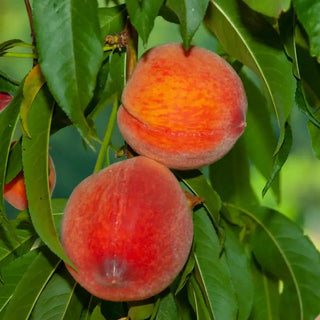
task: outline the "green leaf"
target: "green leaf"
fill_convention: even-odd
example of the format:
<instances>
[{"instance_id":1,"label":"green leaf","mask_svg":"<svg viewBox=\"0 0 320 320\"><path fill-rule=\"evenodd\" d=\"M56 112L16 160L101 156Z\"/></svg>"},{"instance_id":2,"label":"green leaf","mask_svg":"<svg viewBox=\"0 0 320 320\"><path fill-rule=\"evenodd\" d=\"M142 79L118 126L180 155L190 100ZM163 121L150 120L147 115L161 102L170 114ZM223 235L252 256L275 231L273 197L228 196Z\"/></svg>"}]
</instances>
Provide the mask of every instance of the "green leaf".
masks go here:
<instances>
[{"instance_id":1,"label":"green leaf","mask_svg":"<svg viewBox=\"0 0 320 320\"><path fill-rule=\"evenodd\" d=\"M236 0L218 0L211 2L205 21L208 28L215 33L219 41L229 55L235 58L255 72L261 80L264 86L267 98L274 110L280 128L282 128L288 117L294 104L295 84L295 80L292 74L292 66L283 49L277 33L260 15L248 9L240 2Z\"/></svg>"},{"instance_id":2,"label":"green leaf","mask_svg":"<svg viewBox=\"0 0 320 320\"><path fill-rule=\"evenodd\" d=\"M10 224L7 219L5 212L3 196L3 190L5 182L6 172L9 154L10 147L13 136L19 117L20 105L23 97L22 93L23 83L18 89L15 95L10 103L0 114L0 171L0 221L7 230L11 230Z\"/></svg>"},{"instance_id":3,"label":"green leaf","mask_svg":"<svg viewBox=\"0 0 320 320\"><path fill-rule=\"evenodd\" d=\"M181 277L176 289L175 290L175 294L182 290L182 289L185 285L186 284L188 279L190 276L190 275L194 269L195 265L195 261L193 251L193 247L187 262L182 272Z\"/></svg>"},{"instance_id":4,"label":"green leaf","mask_svg":"<svg viewBox=\"0 0 320 320\"><path fill-rule=\"evenodd\" d=\"M243 243L240 242L239 237L239 232L235 232L235 228L231 228L227 223L222 223L226 233L225 244L225 254L230 274L230 276L238 303L238 313L237 320L247 320L250 314L253 303L254 293L253 281L250 266L249 260Z\"/></svg>"},{"instance_id":5,"label":"green leaf","mask_svg":"<svg viewBox=\"0 0 320 320\"><path fill-rule=\"evenodd\" d=\"M296 78L300 79L300 72L298 62L297 50L296 39L295 40L296 34L296 16L295 12L291 6L289 11L281 15L281 16L278 22L279 29L281 41L282 41L287 54L292 61L293 74L294 74Z\"/></svg>"},{"instance_id":6,"label":"green leaf","mask_svg":"<svg viewBox=\"0 0 320 320\"><path fill-rule=\"evenodd\" d=\"M316 59L311 57L309 52L307 49L300 46L297 46L298 63L304 90L308 101L311 106L316 107L320 105L319 100L320 102L320 83L318 80L320 77L320 64L316 60Z\"/></svg>"},{"instance_id":7,"label":"green leaf","mask_svg":"<svg viewBox=\"0 0 320 320\"><path fill-rule=\"evenodd\" d=\"M192 276L188 284L188 297L190 304L191 304L196 315L196 319L199 320L213 320L213 316L209 311L205 302L205 300L202 294L200 287L194 277L195 276Z\"/></svg>"},{"instance_id":8,"label":"green leaf","mask_svg":"<svg viewBox=\"0 0 320 320\"><path fill-rule=\"evenodd\" d=\"M218 237L214 228L209 218L204 210L198 210L194 215L194 244L195 248L194 252L195 262L195 273L197 281L205 298L208 310L214 319L235 319L237 312L237 305L236 298L234 294L226 260L224 255L220 256L220 245Z\"/></svg>"},{"instance_id":9,"label":"green leaf","mask_svg":"<svg viewBox=\"0 0 320 320\"><path fill-rule=\"evenodd\" d=\"M105 317L102 315L101 310L101 306L100 304L96 306L93 311L90 317L90 320L105 320Z\"/></svg>"},{"instance_id":10,"label":"green leaf","mask_svg":"<svg viewBox=\"0 0 320 320\"><path fill-rule=\"evenodd\" d=\"M31 139L23 135L22 144L22 155L25 183L27 193L28 205L33 225L35 229L45 244L56 254L65 261L70 262L63 249L56 231L52 214L48 177L49 141L50 126L54 102L45 85L35 99L29 114L29 130L31 135Z\"/></svg>"},{"instance_id":11,"label":"green leaf","mask_svg":"<svg viewBox=\"0 0 320 320\"><path fill-rule=\"evenodd\" d=\"M20 212L14 220L10 220L10 223L13 230L13 233L7 230L3 230L3 227L0 227L0 267L15 259L29 250L35 240L36 236L37 236L32 226L29 216L26 211Z\"/></svg>"},{"instance_id":12,"label":"green leaf","mask_svg":"<svg viewBox=\"0 0 320 320\"><path fill-rule=\"evenodd\" d=\"M14 95L18 87L19 83L10 78L4 73L0 71L0 92L4 92Z\"/></svg>"},{"instance_id":13,"label":"green leaf","mask_svg":"<svg viewBox=\"0 0 320 320\"><path fill-rule=\"evenodd\" d=\"M179 319L184 320L194 320L195 318L195 314L192 307L189 302L188 295L188 288L186 285L176 296L175 294L175 299L177 307L178 313L180 317ZM188 282L187 286L189 284Z\"/></svg>"},{"instance_id":14,"label":"green leaf","mask_svg":"<svg viewBox=\"0 0 320 320\"><path fill-rule=\"evenodd\" d=\"M248 97L248 110L246 118L247 126L244 133L244 137L245 145L249 158L262 175L263 175L267 181L272 171L273 159L273 153L277 144L277 139L273 129L269 113L267 107L267 103L265 98L252 78L252 74L248 72L240 74ZM279 180L277 176L271 186L278 200L280 199Z\"/></svg>"},{"instance_id":15,"label":"green leaf","mask_svg":"<svg viewBox=\"0 0 320 320\"><path fill-rule=\"evenodd\" d=\"M114 101L116 96L120 100L121 96L125 83L125 53L113 52L112 53L109 58L110 59L108 73L108 77L106 85L104 90L101 94L100 100L94 108L90 113L88 117L91 119L95 119L104 108L109 104Z\"/></svg>"},{"instance_id":16,"label":"green leaf","mask_svg":"<svg viewBox=\"0 0 320 320\"><path fill-rule=\"evenodd\" d=\"M250 183L250 176L248 158L246 154L245 146L243 136L237 142L228 154L220 160L210 166L210 178L212 186L216 190L223 200L240 204L247 206L251 204L255 204L258 202Z\"/></svg>"},{"instance_id":17,"label":"green leaf","mask_svg":"<svg viewBox=\"0 0 320 320\"><path fill-rule=\"evenodd\" d=\"M124 29L126 20L127 13L126 11L126 7L123 3L123 5L119 5L114 7L108 7L99 8L98 11L99 22L100 22L101 33L104 37L108 35L113 35L111 34L119 33Z\"/></svg>"},{"instance_id":18,"label":"green leaf","mask_svg":"<svg viewBox=\"0 0 320 320\"><path fill-rule=\"evenodd\" d=\"M252 273L254 281L254 298L252 311L249 320L280 320L279 315L280 294L279 291L279 280L276 279L267 274L262 270L257 268L254 264L252 267Z\"/></svg>"},{"instance_id":19,"label":"green leaf","mask_svg":"<svg viewBox=\"0 0 320 320\"><path fill-rule=\"evenodd\" d=\"M126 6L130 17L130 21L137 31L142 39L144 44L146 45L149 36L152 29L154 25L154 21L157 16L162 5L165 0L155 0L151 1L147 0L130 0L126 2Z\"/></svg>"},{"instance_id":20,"label":"green leaf","mask_svg":"<svg viewBox=\"0 0 320 320\"><path fill-rule=\"evenodd\" d=\"M290 152L292 145L292 132L290 124L287 122L284 129L284 138L281 145L278 149L277 153L274 156L274 160L273 165L272 172L264 188L263 187L262 195L264 196L270 187L275 178L277 177L282 167L286 161Z\"/></svg>"},{"instance_id":21,"label":"green leaf","mask_svg":"<svg viewBox=\"0 0 320 320\"><path fill-rule=\"evenodd\" d=\"M100 108L99 101L100 103L103 94L106 89L106 84L108 79L110 66L110 55L113 53L109 51L104 54L104 59L101 66L98 74L97 79L96 87L94 91L94 95L86 109L85 113L86 117L88 115L87 121L93 121L90 116L90 113L94 113L95 112L94 108ZM101 108L105 107L105 105L101 105Z\"/></svg>"},{"instance_id":22,"label":"green leaf","mask_svg":"<svg viewBox=\"0 0 320 320\"><path fill-rule=\"evenodd\" d=\"M44 250L37 255L37 256L25 271L21 279L14 290L12 297L5 311L3 320L19 320L28 319L41 293L57 267L60 261L57 257L48 250Z\"/></svg>"},{"instance_id":23,"label":"green leaf","mask_svg":"<svg viewBox=\"0 0 320 320\"><path fill-rule=\"evenodd\" d=\"M142 320L147 319L152 315L154 307L154 303L152 302L148 302L148 300L146 301L137 302L132 304L131 305L128 312L128 318L131 320Z\"/></svg>"},{"instance_id":24,"label":"green leaf","mask_svg":"<svg viewBox=\"0 0 320 320\"><path fill-rule=\"evenodd\" d=\"M60 239L60 232L61 224L64 212L64 209L67 202L67 199L60 198L54 198L56 199L52 199L51 203L52 205L52 209L55 226Z\"/></svg>"},{"instance_id":25,"label":"green leaf","mask_svg":"<svg viewBox=\"0 0 320 320\"><path fill-rule=\"evenodd\" d=\"M92 132L84 116L84 110L92 98L95 86L97 74L102 60L103 48L103 44L100 33L97 9L97 3L95 0L87 1L65 0L61 1L55 0L33 1L33 17L40 65L49 87L55 99L76 127L85 141L90 144L92 144L91 138Z\"/></svg>"},{"instance_id":26,"label":"green leaf","mask_svg":"<svg viewBox=\"0 0 320 320\"><path fill-rule=\"evenodd\" d=\"M320 21L319 11L320 9L320 0L293 0L293 4L297 15L307 34L308 34L310 46L310 51L312 56L317 57L319 62L320 56L320 27L319 29Z\"/></svg>"},{"instance_id":27,"label":"green leaf","mask_svg":"<svg viewBox=\"0 0 320 320\"><path fill-rule=\"evenodd\" d=\"M174 297L174 295L170 292L159 300L161 301L160 302L157 314L155 319L158 320L175 320L179 318L178 316L178 312Z\"/></svg>"},{"instance_id":28,"label":"green leaf","mask_svg":"<svg viewBox=\"0 0 320 320\"><path fill-rule=\"evenodd\" d=\"M304 94L302 85L301 81L298 81L296 93L296 103L300 111L307 116L308 120L315 126L319 129L320 129L320 122L315 116L312 111L310 106Z\"/></svg>"},{"instance_id":29,"label":"green leaf","mask_svg":"<svg viewBox=\"0 0 320 320\"><path fill-rule=\"evenodd\" d=\"M180 23L180 30L184 45L185 49L188 49L191 43L193 37L195 33L199 27L205 15L208 6L209 0L167 0L166 5L171 10L178 16Z\"/></svg>"},{"instance_id":30,"label":"green leaf","mask_svg":"<svg viewBox=\"0 0 320 320\"><path fill-rule=\"evenodd\" d=\"M205 199L203 204L206 209L209 213L216 227L219 226L220 217L221 201L220 197L208 182L203 174L198 170L194 170L190 171L176 171L175 173L178 177L182 179L184 184L193 192L200 197Z\"/></svg>"},{"instance_id":31,"label":"green leaf","mask_svg":"<svg viewBox=\"0 0 320 320\"><path fill-rule=\"evenodd\" d=\"M3 316L5 308L9 302L11 298L16 287L20 281L28 267L34 260L38 253L36 250L34 250L22 256L15 259L5 266L1 268L1 272L2 280L0 284L0 317Z\"/></svg>"},{"instance_id":32,"label":"green leaf","mask_svg":"<svg viewBox=\"0 0 320 320\"><path fill-rule=\"evenodd\" d=\"M320 257L319 253L309 239L305 236L300 228L283 215L273 210L261 207L257 207L250 210L246 210L238 208L243 214L249 216L258 226L252 234L250 242L253 248L254 255L260 265L266 272L270 273L283 281L283 291L281 295L280 308L280 319L314 319L320 312L320 307L319 303L320 297ZM228 206L235 207L229 204Z\"/></svg>"},{"instance_id":33,"label":"green leaf","mask_svg":"<svg viewBox=\"0 0 320 320\"><path fill-rule=\"evenodd\" d=\"M41 88L45 82L45 80L42 74L39 64L32 69L26 77L24 82L23 91L23 98L20 109L21 109L20 113L22 124L23 129L26 134L30 137L28 126L28 117L30 110L32 104L36 96Z\"/></svg>"},{"instance_id":34,"label":"green leaf","mask_svg":"<svg viewBox=\"0 0 320 320\"><path fill-rule=\"evenodd\" d=\"M81 308L73 308L72 313L72 318L68 318L67 315L71 300L75 294L75 289L77 285L76 281L73 279L65 268L63 274L55 273L49 281L46 286L43 290L32 312L30 320L44 320L59 319L63 320L70 319L79 319L81 312Z\"/></svg>"},{"instance_id":35,"label":"green leaf","mask_svg":"<svg viewBox=\"0 0 320 320\"><path fill-rule=\"evenodd\" d=\"M21 140L18 141L18 142L14 144L12 148L10 150L7 168L6 175L5 184L9 183L12 180L17 176L22 169L22 163L21 144Z\"/></svg>"},{"instance_id":36,"label":"green leaf","mask_svg":"<svg viewBox=\"0 0 320 320\"><path fill-rule=\"evenodd\" d=\"M243 1L252 9L258 12L270 17L279 18L280 14L285 11L286 11L290 8L291 0L267 0L263 1L247 0L241 0Z\"/></svg>"},{"instance_id":37,"label":"green leaf","mask_svg":"<svg viewBox=\"0 0 320 320\"><path fill-rule=\"evenodd\" d=\"M315 155L319 160L320 158L320 131L318 127L313 123L310 121L308 121L307 125L311 140L312 144L312 147L314 151ZM315 112L314 116L320 121L320 109L319 109Z\"/></svg>"},{"instance_id":38,"label":"green leaf","mask_svg":"<svg viewBox=\"0 0 320 320\"><path fill-rule=\"evenodd\" d=\"M165 5L163 5L160 10L159 12L159 16L161 16L161 17L169 22L177 24L179 24L179 19L175 13Z\"/></svg>"},{"instance_id":39,"label":"green leaf","mask_svg":"<svg viewBox=\"0 0 320 320\"><path fill-rule=\"evenodd\" d=\"M32 48L32 46L21 40L17 39L11 39L13 40L8 40L0 44L0 57L7 53L7 50L9 50L13 48L18 46L19 47L27 47Z\"/></svg>"}]
</instances>

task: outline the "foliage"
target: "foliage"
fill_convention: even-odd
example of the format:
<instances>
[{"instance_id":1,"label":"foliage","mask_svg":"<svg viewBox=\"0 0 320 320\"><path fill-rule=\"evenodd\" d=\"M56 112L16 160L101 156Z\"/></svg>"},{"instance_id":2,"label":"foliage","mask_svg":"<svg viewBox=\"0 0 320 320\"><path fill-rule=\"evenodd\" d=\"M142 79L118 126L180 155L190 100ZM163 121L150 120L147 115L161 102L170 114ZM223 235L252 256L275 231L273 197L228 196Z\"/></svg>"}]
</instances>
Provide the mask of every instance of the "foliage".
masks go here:
<instances>
[{"instance_id":1,"label":"foliage","mask_svg":"<svg viewBox=\"0 0 320 320\"><path fill-rule=\"evenodd\" d=\"M296 103L303 117L307 117L310 136L316 155L320 156L320 128L319 105L320 55L319 0L220 0L210 1L164 0L150 1L145 0L109 1L99 7L96 1L45 0L33 2L31 10L26 10L32 26L33 44L17 39L9 39L0 45L0 59L10 56L33 58L34 66L19 83L0 71L0 92L8 92L14 96L10 104L0 115L0 312L0 319L103 319L112 320L127 316L132 320L146 319L257 320L271 319L312 320L320 313L320 256L313 243L304 235L304 231L281 213L259 205L261 196L270 191L280 200L280 171L290 154L292 142L291 113ZM116 126L115 119L128 70L133 67L137 53L136 32L145 45L158 15L179 27L182 41L186 49L190 47L194 35L202 23L210 33L212 41L219 43L218 52L232 64L242 78L248 97L247 128L244 135L226 157L204 169L175 173L184 188L206 200L194 209L194 245L186 266L174 283L162 293L149 300L133 304L102 301L90 295L69 276L61 260L68 261L59 241L59 230L66 199L50 199L48 184L47 164L50 136L69 125L77 129L86 146L94 150L100 145L95 171L109 164L109 152L114 149L120 157L125 154L123 146L112 146L111 135ZM29 206L14 219L9 221L6 214L3 197L3 188L22 168L24 172ZM109 108L113 105L104 138L98 137L94 122L104 108ZM255 167L266 179L264 190L253 190L250 181L250 165ZM10 147L14 134L19 131L19 123L22 134L18 144L10 151ZM29 54L11 51L22 47L29 49Z\"/></svg>"}]
</instances>

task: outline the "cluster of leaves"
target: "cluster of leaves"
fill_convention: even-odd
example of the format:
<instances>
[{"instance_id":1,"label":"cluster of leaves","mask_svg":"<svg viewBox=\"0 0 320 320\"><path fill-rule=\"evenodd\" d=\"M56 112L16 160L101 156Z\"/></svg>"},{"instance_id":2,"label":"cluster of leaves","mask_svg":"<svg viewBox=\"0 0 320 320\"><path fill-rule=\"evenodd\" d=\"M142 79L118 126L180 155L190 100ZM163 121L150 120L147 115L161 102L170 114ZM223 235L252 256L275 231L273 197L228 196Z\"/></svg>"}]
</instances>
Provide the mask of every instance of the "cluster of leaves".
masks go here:
<instances>
[{"instance_id":1,"label":"cluster of leaves","mask_svg":"<svg viewBox=\"0 0 320 320\"><path fill-rule=\"evenodd\" d=\"M217 319L262 319L314 319L320 312L320 254L301 229L279 212L260 206L258 194L251 188L249 160L267 180L263 195L270 189L279 198L280 189L278 175L290 152L292 141L290 114L295 103L308 119L308 126L315 152L320 158L320 117L317 111L319 104L320 55L319 0L214 0L133 0L97 8L97 1L44 0L33 2L31 23L35 40L32 45L16 39L0 44L0 56L9 56L11 48L22 46L31 48L30 58L34 59L34 67L19 84L0 72L0 91L14 95L12 102L0 115L0 209L1 225L0 248L0 319L116 319L127 316L132 320L147 319ZM150 300L132 304L103 301L91 296L69 276L62 262L69 261L62 248L59 239L59 228L66 199L50 199L48 184L48 150L50 135L70 125L75 127L86 144L94 150L98 140L101 146L95 171L108 164L108 153L111 146L111 135L126 76L124 64L133 63L128 57L130 42L127 49L103 43L106 35L113 35L115 40L125 27L128 14L133 26L143 42L147 43L155 18L159 16L180 26L182 41L188 49L199 26L202 22L220 45L222 53L239 72L247 93L249 106L246 132L226 157L202 171L175 172L182 185L191 192L206 200L194 210L194 245L186 266L174 283L164 292ZM9 223L6 216L3 201L3 186L19 172L22 167L24 171L29 207ZM101 110L113 101L113 107L102 143L97 136L94 123ZM22 134L20 141L10 152L10 145L15 133L20 127Z\"/></svg>"}]
</instances>

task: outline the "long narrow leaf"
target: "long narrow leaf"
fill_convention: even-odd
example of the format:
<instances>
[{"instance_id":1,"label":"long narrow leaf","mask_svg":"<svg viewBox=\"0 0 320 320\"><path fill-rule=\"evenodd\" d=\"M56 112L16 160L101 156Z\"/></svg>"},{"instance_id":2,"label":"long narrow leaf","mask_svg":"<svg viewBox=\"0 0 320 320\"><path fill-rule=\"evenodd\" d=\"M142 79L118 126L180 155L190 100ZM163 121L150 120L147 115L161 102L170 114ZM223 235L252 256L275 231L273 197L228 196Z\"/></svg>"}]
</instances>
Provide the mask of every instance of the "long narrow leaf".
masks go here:
<instances>
[{"instance_id":1,"label":"long narrow leaf","mask_svg":"<svg viewBox=\"0 0 320 320\"><path fill-rule=\"evenodd\" d=\"M225 258L224 256L220 256L220 245L218 237L209 218L204 210L198 210L194 215L194 243L195 249L194 253L195 261L195 266L197 281L207 302L207 307L209 311L215 319L235 319L237 312L237 304L232 285Z\"/></svg>"},{"instance_id":2,"label":"long narrow leaf","mask_svg":"<svg viewBox=\"0 0 320 320\"><path fill-rule=\"evenodd\" d=\"M44 250L37 255L37 256L29 266L18 284L6 309L3 320L27 320L29 317L42 291L58 265L60 260L48 250Z\"/></svg>"},{"instance_id":3,"label":"long narrow leaf","mask_svg":"<svg viewBox=\"0 0 320 320\"><path fill-rule=\"evenodd\" d=\"M22 153L25 182L29 209L33 225L40 237L49 248L62 259L69 262L69 260L64 251L61 245L58 235L56 231L52 214L48 177L49 140L50 126L54 101L44 86L35 99L29 114L29 130L31 137L23 136L22 147Z\"/></svg>"},{"instance_id":4,"label":"long narrow leaf","mask_svg":"<svg viewBox=\"0 0 320 320\"><path fill-rule=\"evenodd\" d=\"M67 320L66 316L72 299L74 295L77 284L68 272L64 268L64 270L61 274L57 273L54 274L42 292L35 306L31 316L31 320L48 320L52 319ZM73 319L79 319L81 312L81 308L73 308L72 315Z\"/></svg>"},{"instance_id":5,"label":"long narrow leaf","mask_svg":"<svg viewBox=\"0 0 320 320\"><path fill-rule=\"evenodd\" d=\"M252 265L252 273L254 281L254 289L255 291L252 311L249 320L280 320L279 311L280 298L279 285L279 280L276 279L257 267L258 266Z\"/></svg>"},{"instance_id":6,"label":"long narrow leaf","mask_svg":"<svg viewBox=\"0 0 320 320\"><path fill-rule=\"evenodd\" d=\"M21 105L21 119L23 128L27 135L30 136L30 135L28 128L28 117L30 110L32 104L36 96L41 88L45 82L45 80L43 76L39 65L36 65L30 72L25 79L23 90L23 99Z\"/></svg>"},{"instance_id":7,"label":"long narrow leaf","mask_svg":"<svg viewBox=\"0 0 320 320\"><path fill-rule=\"evenodd\" d=\"M196 31L200 25L204 17L206 10L208 6L209 0L168 0L166 3L167 7L173 11L177 16L180 22L180 30L184 45L185 48L188 49L190 45L192 39Z\"/></svg>"},{"instance_id":8,"label":"long narrow leaf","mask_svg":"<svg viewBox=\"0 0 320 320\"><path fill-rule=\"evenodd\" d=\"M320 31L319 27L320 19L319 13L320 5L320 0L293 0L294 7L298 17L308 35L310 44L310 51L312 56L317 57L319 62L320 56Z\"/></svg>"},{"instance_id":9,"label":"long narrow leaf","mask_svg":"<svg viewBox=\"0 0 320 320\"><path fill-rule=\"evenodd\" d=\"M40 65L51 92L58 103L79 131L85 141L91 145L91 137L93 133L84 116L84 110L93 96L98 70L102 61L103 47L103 42L100 33L96 0L85 1L67 0L44 0L44 1L33 1L33 17Z\"/></svg>"},{"instance_id":10,"label":"long narrow leaf","mask_svg":"<svg viewBox=\"0 0 320 320\"><path fill-rule=\"evenodd\" d=\"M162 298L161 298L156 318L154 319L159 320L174 320L178 319L178 312L174 297L174 296L170 291L167 295Z\"/></svg>"},{"instance_id":11,"label":"long narrow leaf","mask_svg":"<svg viewBox=\"0 0 320 320\"><path fill-rule=\"evenodd\" d=\"M238 303L238 310L239 308L237 319L240 320L247 320L251 312L254 296L254 292L253 281L251 272L250 268L250 264L247 253L246 253L244 244L240 242L238 234L227 223L222 223L226 233L225 248L225 254L228 265L228 268L230 272L230 276Z\"/></svg>"},{"instance_id":12,"label":"long narrow leaf","mask_svg":"<svg viewBox=\"0 0 320 320\"><path fill-rule=\"evenodd\" d=\"M151 31L152 31L154 25L154 21L157 16L160 9L164 1L165 0L155 0L151 1L147 0L131 0L126 2L126 5L131 22L136 29L142 39L144 44L146 44Z\"/></svg>"},{"instance_id":13,"label":"long narrow leaf","mask_svg":"<svg viewBox=\"0 0 320 320\"><path fill-rule=\"evenodd\" d=\"M12 297L16 287L20 281L28 267L34 260L38 253L36 250L34 250L14 260L8 264L4 267L0 269L1 271L2 280L0 284L0 319L2 315L3 317L5 307L6 307Z\"/></svg>"},{"instance_id":14,"label":"long narrow leaf","mask_svg":"<svg viewBox=\"0 0 320 320\"><path fill-rule=\"evenodd\" d=\"M247 210L228 204L227 206L232 209L239 210L250 218L258 225L251 238L251 243L256 258L264 270L272 274L283 281L284 287L281 297L280 308L280 315L289 319L314 319L320 312L320 306L318 302L320 301L320 257L319 253L309 239L305 237L301 229L287 218L281 214L270 209L259 207Z\"/></svg>"},{"instance_id":15,"label":"long narrow leaf","mask_svg":"<svg viewBox=\"0 0 320 320\"><path fill-rule=\"evenodd\" d=\"M284 135L283 140L277 152L274 157L273 165L271 174L265 186L262 191L262 195L264 196L273 182L277 177L282 167L286 161L288 157L291 150L293 137L292 136L292 132L291 127L289 123L286 123L284 129Z\"/></svg>"},{"instance_id":16,"label":"long narrow leaf","mask_svg":"<svg viewBox=\"0 0 320 320\"><path fill-rule=\"evenodd\" d=\"M13 229L14 235L9 231L1 230L0 237L0 267L6 264L11 260L15 259L29 250L32 244L37 236L33 228L28 214L24 211L19 214L15 219L10 221L10 223Z\"/></svg>"}]
</instances>

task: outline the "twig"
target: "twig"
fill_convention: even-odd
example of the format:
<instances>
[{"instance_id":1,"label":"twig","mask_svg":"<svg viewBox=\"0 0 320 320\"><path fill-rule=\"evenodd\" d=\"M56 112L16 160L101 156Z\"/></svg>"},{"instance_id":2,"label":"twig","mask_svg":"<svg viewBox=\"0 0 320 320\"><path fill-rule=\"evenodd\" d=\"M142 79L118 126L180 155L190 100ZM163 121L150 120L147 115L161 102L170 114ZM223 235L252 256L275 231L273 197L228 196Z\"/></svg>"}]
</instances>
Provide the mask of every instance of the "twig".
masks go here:
<instances>
[{"instance_id":1,"label":"twig","mask_svg":"<svg viewBox=\"0 0 320 320\"><path fill-rule=\"evenodd\" d=\"M131 23L129 17L127 20L125 29L127 33L127 46L126 77L127 82L132 74L132 73L137 61L138 53L138 36L137 32Z\"/></svg>"},{"instance_id":2,"label":"twig","mask_svg":"<svg viewBox=\"0 0 320 320\"><path fill-rule=\"evenodd\" d=\"M24 0L28 16L29 20L30 28L31 32L32 44L34 48L33 51L34 56L37 57L36 48L36 40L35 35L34 28L33 24L32 11L31 7L30 2L29 0ZM37 58L34 58L33 61L33 65L34 67L37 63Z\"/></svg>"}]
</instances>

